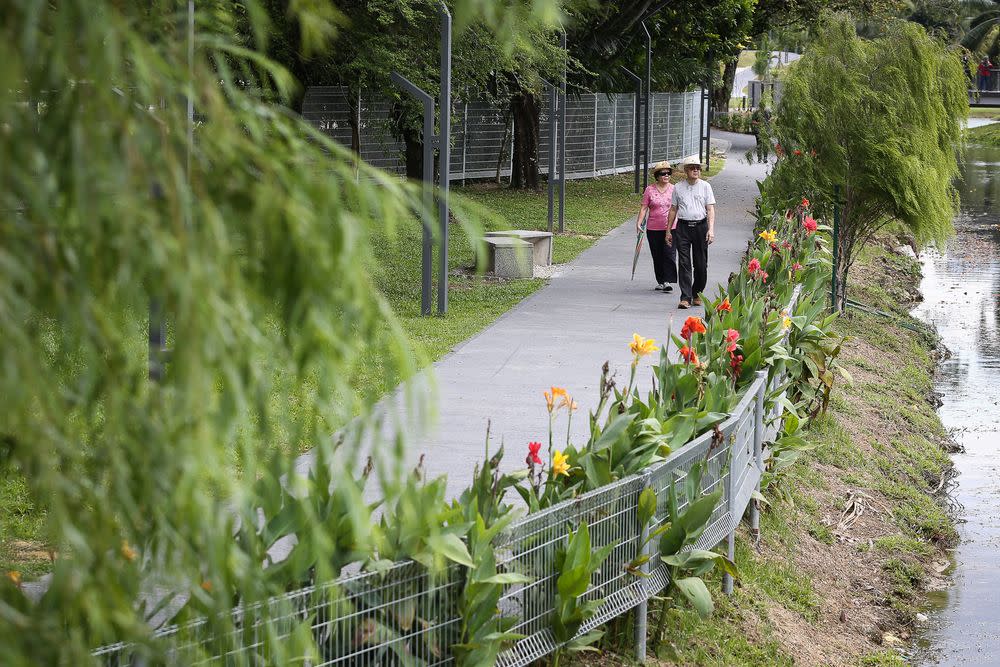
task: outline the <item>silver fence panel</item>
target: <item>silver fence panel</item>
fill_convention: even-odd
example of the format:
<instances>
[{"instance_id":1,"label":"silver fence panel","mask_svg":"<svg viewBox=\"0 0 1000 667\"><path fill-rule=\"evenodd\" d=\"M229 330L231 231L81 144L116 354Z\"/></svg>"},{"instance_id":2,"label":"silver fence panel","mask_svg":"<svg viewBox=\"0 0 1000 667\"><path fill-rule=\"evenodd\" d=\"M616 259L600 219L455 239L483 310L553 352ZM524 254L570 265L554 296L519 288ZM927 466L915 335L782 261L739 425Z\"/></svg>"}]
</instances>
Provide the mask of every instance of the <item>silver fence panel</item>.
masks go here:
<instances>
[{"instance_id":1,"label":"silver fence panel","mask_svg":"<svg viewBox=\"0 0 1000 667\"><path fill-rule=\"evenodd\" d=\"M494 178L497 174L498 161L500 163L500 176L509 176L511 172L512 138L509 118L504 112L486 100L472 100L465 104L460 105L453 117L462 114L467 120L462 137L463 144L454 143L453 155L460 152L465 155L465 165L463 171L457 172L453 165L451 178L467 179Z\"/></svg>"},{"instance_id":2,"label":"silver fence panel","mask_svg":"<svg viewBox=\"0 0 1000 667\"><path fill-rule=\"evenodd\" d=\"M637 555L640 528L637 523L638 496L646 486L642 477L633 476L529 516L515 524L495 544L498 569L520 573L532 577L532 582L508 587L500 600L500 614L517 619L511 632L528 635L501 654L497 664L503 667L526 665L558 648L550 628L555 607L556 584L559 574L554 567L556 551L567 545L568 530L577 530L582 521L587 523L593 550L612 544L614 549L594 576L590 587L581 599L586 601L601 599L603 603L596 614L580 628L581 635L632 608L647 598L641 578L627 572L625 568Z\"/></svg>"},{"instance_id":3,"label":"silver fence panel","mask_svg":"<svg viewBox=\"0 0 1000 667\"><path fill-rule=\"evenodd\" d=\"M635 155L634 151L635 131L634 123L635 105L635 94L618 94L614 96L615 102L615 167L617 171L625 171L634 167Z\"/></svg>"},{"instance_id":4,"label":"silver fence panel","mask_svg":"<svg viewBox=\"0 0 1000 667\"><path fill-rule=\"evenodd\" d=\"M584 93L567 99L566 179L590 178L629 171L634 168L635 94ZM450 172L453 181L510 176L513 141L510 114L489 99L470 97L453 103ZM676 161L697 151L700 139L699 114L694 93L654 93L651 108L651 163L663 159ZM405 174L404 143L393 136L392 100L385 95L364 91L353 110L359 121L357 130L361 157L372 165L400 175ZM335 141L350 147L352 131L350 121L352 110L346 86L314 86L307 89L303 102L303 117ZM548 88L540 97L541 110L538 144L539 172L548 174Z\"/></svg>"},{"instance_id":5,"label":"silver fence panel","mask_svg":"<svg viewBox=\"0 0 1000 667\"><path fill-rule=\"evenodd\" d=\"M418 665L427 667L454 664L451 646L458 642L460 623L457 605L464 573L456 566L451 566L442 574L433 578L422 565L403 561L383 573L365 573L344 577L326 584L302 588L259 604L236 608L232 613L232 629L224 636L215 635L214 626L205 620L164 628L154 633L154 640L166 646L165 664L189 666L274 664L284 654L278 648L304 627L308 628L317 649L316 659L303 662L314 667L345 665L358 667L392 664ZM137 667L147 664L144 651L135 645L119 643L103 647L93 653L100 663L109 667Z\"/></svg>"},{"instance_id":6,"label":"silver fence panel","mask_svg":"<svg viewBox=\"0 0 1000 667\"><path fill-rule=\"evenodd\" d=\"M333 140L343 145L350 147L352 142L352 129L350 123L351 107L346 88L338 86L315 86L309 88L307 93L303 100L302 113L303 117L315 127Z\"/></svg>"}]
</instances>

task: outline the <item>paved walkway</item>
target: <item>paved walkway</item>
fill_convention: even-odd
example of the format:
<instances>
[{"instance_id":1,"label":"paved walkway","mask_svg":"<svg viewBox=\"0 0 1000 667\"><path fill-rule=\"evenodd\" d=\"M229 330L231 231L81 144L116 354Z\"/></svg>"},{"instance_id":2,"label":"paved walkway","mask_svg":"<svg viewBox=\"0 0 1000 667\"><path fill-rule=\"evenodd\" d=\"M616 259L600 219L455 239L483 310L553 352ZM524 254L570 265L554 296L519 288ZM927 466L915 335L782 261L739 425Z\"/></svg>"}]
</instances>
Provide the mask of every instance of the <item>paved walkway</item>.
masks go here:
<instances>
[{"instance_id":1,"label":"paved walkway","mask_svg":"<svg viewBox=\"0 0 1000 667\"><path fill-rule=\"evenodd\" d=\"M628 280L635 239L634 222L630 219L567 265L544 287L433 365L438 395L430 402L436 411L430 428L420 428L422 410L403 411L409 439L408 460L414 465L422 454L428 478L447 474L449 498L470 484L474 465L483 459L487 420L491 420L491 452L503 442L506 448L505 469L523 468L528 441L546 441L548 418L542 393L552 385L565 387L581 407L573 421L573 441L582 445L588 434L588 411L596 405L602 363L609 361L620 385L627 382L631 357L627 346L634 332L663 342L670 327L677 333L686 316L701 313L701 308L679 311L677 291L668 295L655 291L651 261L645 248L634 281ZM711 180L717 198L716 241L710 248L708 294L737 268L751 233L753 200L757 192L755 182L765 176L764 165L747 165L742 155L753 146L753 137L713 131L713 137L732 142L724 171ZM639 375L643 387L649 387L652 355L642 364ZM556 442L565 441L565 411L560 412ZM309 466L309 454L300 459L302 467Z\"/></svg>"}]
</instances>

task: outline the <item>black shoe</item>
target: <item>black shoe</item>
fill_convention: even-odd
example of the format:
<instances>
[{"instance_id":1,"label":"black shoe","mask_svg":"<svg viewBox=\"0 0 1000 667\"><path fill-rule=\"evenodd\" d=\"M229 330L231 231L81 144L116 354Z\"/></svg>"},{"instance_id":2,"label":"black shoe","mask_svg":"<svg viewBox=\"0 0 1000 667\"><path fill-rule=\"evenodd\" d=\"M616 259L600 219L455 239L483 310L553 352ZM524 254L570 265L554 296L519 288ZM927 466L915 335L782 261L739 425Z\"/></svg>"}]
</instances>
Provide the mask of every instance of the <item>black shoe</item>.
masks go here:
<instances>
[{"instance_id":1,"label":"black shoe","mask_svg":"<svg viewBox=\"0 0 1000 667\"><path fill-rule=\"evenodd\" d=\"M663 291L666 293L671 293L673 290L672 286L668 283L664 283L663 286Z\"/></svg>"}]
</instances>

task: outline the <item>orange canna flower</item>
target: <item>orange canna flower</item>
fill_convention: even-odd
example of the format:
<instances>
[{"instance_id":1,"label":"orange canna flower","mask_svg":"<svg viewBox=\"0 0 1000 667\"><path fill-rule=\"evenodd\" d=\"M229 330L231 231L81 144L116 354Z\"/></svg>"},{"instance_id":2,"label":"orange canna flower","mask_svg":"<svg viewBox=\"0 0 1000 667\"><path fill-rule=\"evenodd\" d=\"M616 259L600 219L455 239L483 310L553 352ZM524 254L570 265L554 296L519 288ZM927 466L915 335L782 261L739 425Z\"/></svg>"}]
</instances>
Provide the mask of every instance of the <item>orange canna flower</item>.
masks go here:
<instances>
[{"instance_id":1,"label":"orange canna flower","mask_svg":"<svg viewBox=\"0 0 1000 667\"><path fill-rule=\"evenodd\" d=\"M698 333L705 333L706 331L703 320L696 316L689 316L686 320L682 328L680 335L682 339L689 340L692 335Z\"/></svg>"},{"instance_id":2,"label":"orange canna flower","mask_svg":"<svg viewBox=\"0 0 1000 667\"><path fill-rule=\"evenodd\" d=\"M560 387L552 386L551 388L551 392L543 392L546 402L548 412L551 413L555 410L565 405L568 398L568 395L565 389ZM557 406L556 402L557 397L563 399Z\"/></svg>"},{"instance_id":3,"label":"orange canna flower","mask_svg":"<svg viewBox=\"0 0 1000 667\"><path fill-rule=\"evenodd\" d=\"M15 570L11 570L6 572L6 578L14 584L15 586L20 587L22 582L21 572Z\"/></svg>"},{"instance_id":4,"label":"orange canna flower","mask_svg":"<svg viewBox=\"0 0 1000 667\"><path fill-rule=\"evenodd\" d=\"M721 313L722 312L732 312L732 306L728 297L725 297L723 301L716 307L716 311Z\"/></svg>"},{"instance_id":5,"label":"orange canna flower","mask_svg":"<svg viewBox=\"0 0 1000 667\"><path fill-rule=\"evenodd\" d=\"M691 363L696 365L699 363L698 358L694 349L686 345L680 348L679 352L681 356L687 363Z\"/></svg>"},{"instance_id":6,"label":"orange canna flower","mask_svg":"<svg viewBox=\"0 0 1000 667\"><path fill-rule=\"evenodd\" d=\"M123 541L120 550L121 555L128 561L131 562L135 560L137 556L137 552L127 541Z\"/></svg>"},{"instance_id":7,"label":"orange canna flower","mask_svg":"<svg viewBox=\"0 0 1000 667\"><path fill-rule=\"evenodd\" d=\"M206 580L204 580L200 585L201 588L205 591L210 593L213 589L213 587L210 581Z\"/></svg>"}]
</instances>

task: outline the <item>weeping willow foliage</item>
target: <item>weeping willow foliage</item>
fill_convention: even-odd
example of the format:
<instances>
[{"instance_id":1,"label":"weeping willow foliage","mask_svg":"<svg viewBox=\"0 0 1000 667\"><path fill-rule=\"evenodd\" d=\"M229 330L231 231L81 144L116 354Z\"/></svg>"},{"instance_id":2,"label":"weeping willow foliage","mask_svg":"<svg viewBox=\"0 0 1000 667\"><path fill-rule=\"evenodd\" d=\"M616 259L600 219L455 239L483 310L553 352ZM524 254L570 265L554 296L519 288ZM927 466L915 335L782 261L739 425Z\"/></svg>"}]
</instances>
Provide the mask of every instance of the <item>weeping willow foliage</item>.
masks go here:
<instances>
[{"instance_id":1,"label":"weeping willow foliage","mask_svg":"<svg viewBox=\"0 0 1000 667\"><path fill-rule=\"evenodd\" d=\"M847 273L859 250L878 230L898 220L922 243L941 242L951 233L958 197L952 182L958 174L956 153L968 107L964 76L958 56L928 36L921 27L905 21L892 24L883 36L869 41L858 37L853 23L845 16L826 16L803 58L790 69L776 118L777 138L788 158L779 160L772 187L786 190L790 198L807 196L833 203L835 186L839 186L842 216L839 231L840 254L837 269L840 286L839 300L843 301Z\"/></svg>"},{"instance_id":2,"label":"weeping willow foliage","mask_svg":"<svg viewBox=\"0 0 1000 667\"><path fill-rule=\"evenodd\" d=\"M146 618L158 605L153 586L183 595L192 611L208 615L279 592L291 584L288 568L297 567L314 578L335 576L344 563L372 553L371 518L354 477L350 438L338 448L330 438L330 425L345 422L373 399L351 381L359 362L376 356L388 372L403 378L413 369L413 357L395 319L369 278L369 235L391 232L393 222L420 203L420 193L364 165L283 108L294 82L260 54L268 31L256 2L197 2L193 44L188 41L186 2L8 1L0 25L0 314L0 470L23 477L44 512L55 559L45 595L31 603L11 572L0 581L0 642L3 665L82 665L94 647L113 640L143 641L151 634ZM281 443L314 445L323 474L313 480L296 479L297 491L319 490L318 501L295 504L301 544L288 567L261 568L277 531L258 529L257 507L272 513L295 502L282 494L279 479L292 471ZM326 2L293 2L306 48L317 48L336 31L337 12ZM168 325L169 359L161 382L147 380L149 304L159 304ZM490 2L459 2L464 20L497 12ZM271 652L276 665L308 652L308 637L299 646ZM197 117L189 138L186 100L192 100ZM496 19L505 32L520 11Z\"/></svg>"}]
</instances>

